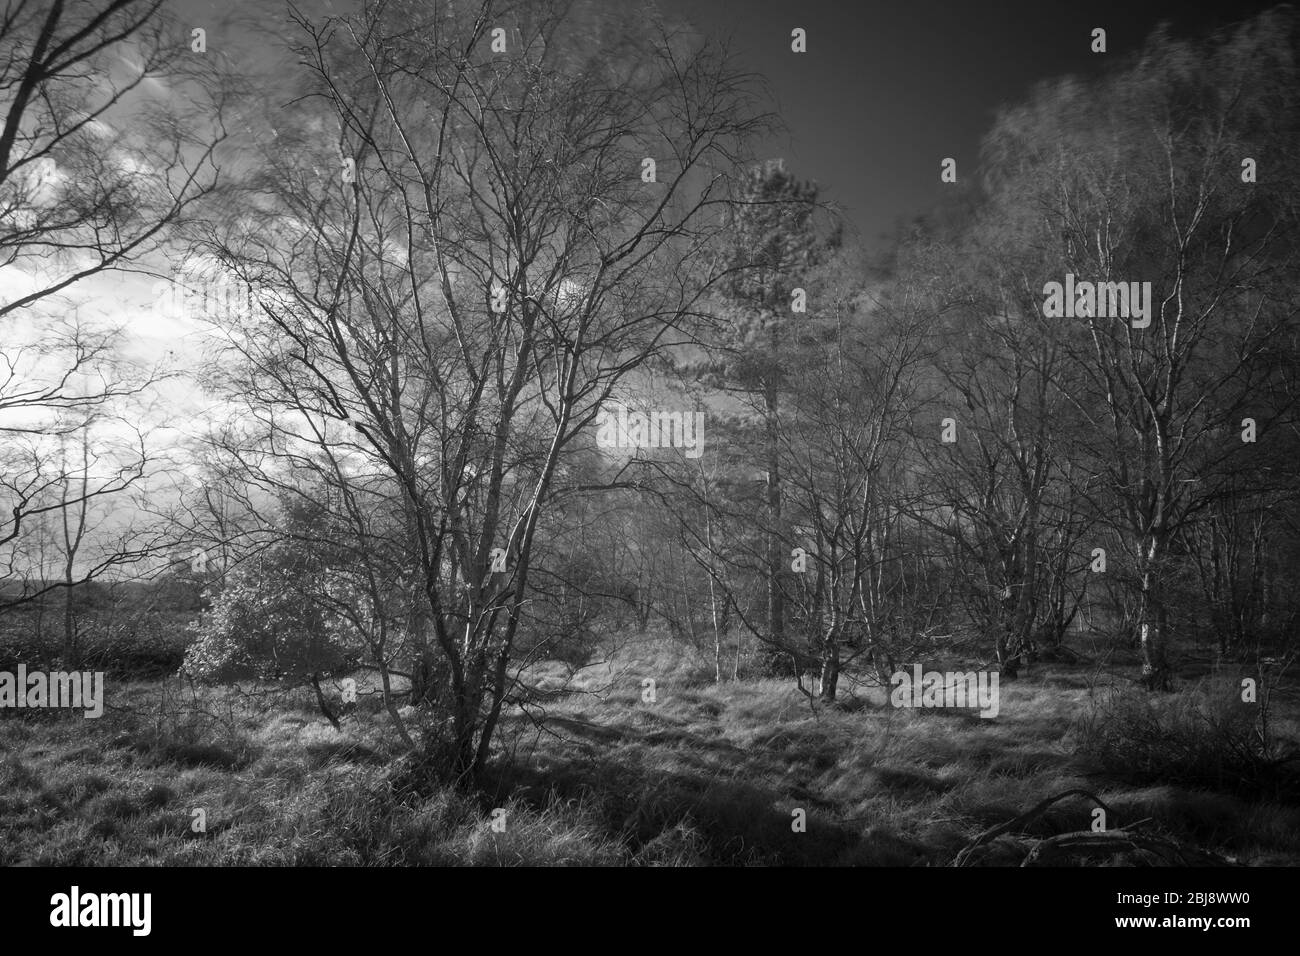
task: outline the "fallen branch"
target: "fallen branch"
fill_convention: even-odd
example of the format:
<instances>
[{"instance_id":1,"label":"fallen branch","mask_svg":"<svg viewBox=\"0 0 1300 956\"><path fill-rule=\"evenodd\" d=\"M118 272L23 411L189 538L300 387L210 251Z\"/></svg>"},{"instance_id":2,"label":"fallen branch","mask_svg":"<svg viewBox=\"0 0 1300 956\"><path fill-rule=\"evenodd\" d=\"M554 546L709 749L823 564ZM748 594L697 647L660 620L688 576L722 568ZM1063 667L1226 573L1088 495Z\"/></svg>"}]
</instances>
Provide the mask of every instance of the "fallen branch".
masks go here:
<instances>
[{"instance_id":1,"label":"fallen branch","mask_svg":"<svg viewBox=\"0 0 1300 956\"><path fill-rule=\"evenodd\" d=\"M1127 828L1099 831L1086 830L1069 832L1039 839L1021 863L1022 867L1059 864L1074 856L1107 857L1124 851L1145 854L1153 865L1184 866L1235 866L1236 862L1211 852L1183 844L1169 837L1137 832L1138 828L1151 821L1149 817L1130 824ZM1045 799L1013 819L985 830L957 854L952 865L957 868L968 865L975 850L1008 832L1019 831L1042 815L1054 804L1070 796L1084 796L1112 816L1112 810L1092 792L1079 788L1073 788Z\"/></svg>"},{"instance_id":2,"label":"fallen branch","mask_svg":"<svg viewBox=\"0 0 1300 956\"><path fill-rule=\"evenodd\" d=\"M1081 788L1073 788L1045 799L1028 811L1006 822L985 830L957 854L952 864L955 868L965 866L976 849L1005 833L1020 829L1040 816L1054 804L1070 796L1084 796L1106 811L1108 816L1112 814L1111 809L1093 793Z\"/></svg>"},{"instance_id":3,"label":"fallen branch","mask_svg":"<svg viewBox=\"0 0 1300 956\"><path fill-rule=\"evenodd\" d=\"M1152 855L1157 858L1157 865L1182 866L1234 866L1234 862L1211 852L1184 845L1170 838L1119 829L1110 831L1079 831L1061 834L1039 841L1021 863L1022 867L1041 865L1056 865L1065 858L1075 855L1106 857L1120 852L1139 852Z\"/></svg>"}]
</instances>

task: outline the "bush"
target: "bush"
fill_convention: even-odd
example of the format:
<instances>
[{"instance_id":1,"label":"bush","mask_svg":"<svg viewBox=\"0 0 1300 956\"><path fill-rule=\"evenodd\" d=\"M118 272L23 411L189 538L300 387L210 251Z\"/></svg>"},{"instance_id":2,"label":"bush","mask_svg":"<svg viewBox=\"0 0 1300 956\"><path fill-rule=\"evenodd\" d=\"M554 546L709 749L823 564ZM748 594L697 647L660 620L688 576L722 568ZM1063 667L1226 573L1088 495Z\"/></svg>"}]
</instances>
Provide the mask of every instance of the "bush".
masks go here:
<instances>
[{"instance_id":1,"label":"bush","mask_svg":"<svg viewBox=\"0 0 1300 956\"><path fill-rule=\"evenodd\" d=\"M1115 691L1096 702L1081 727L1080 749L1112 776L1142 784L1161 783L1229 792L1252 798L1300 798L1296 775L1292 770L1297 754L1294 742L1276 739L1269 731L1265 704L1242 702L1239 687L1229 682L1194 687L1175 695L1155 696L1139 690Z\"/></svg>"},{"instance_id":2,"label":"bush","mask_svg":"<svg viewBox=\"0 0 1300 956\"><path fill-rule=\"evenodd\" d=\"M750 673L757 678L787 678L793 680L796 676L796 665L800 674L818 674L820 670L820 662L810 651L779 648L771 644L763 643L753 656Z\"/></svg>"},{"instance_id":3,"label":"bush","mask_svg":"<svg viewBox=\"0 0 1300 956\"><path fill-rule=\"evenodd\" d=\"M351 670L358 660L363 639L347 621L325 611L332 601L360 606L363 602L342 573L318 568L294 552L287 541L231 572L211 608L193 628L196 638L185 654L183 673L203 682L220 682L252 677L301 683L314 675L323 676Z\"/></svg>"}]
</instances>

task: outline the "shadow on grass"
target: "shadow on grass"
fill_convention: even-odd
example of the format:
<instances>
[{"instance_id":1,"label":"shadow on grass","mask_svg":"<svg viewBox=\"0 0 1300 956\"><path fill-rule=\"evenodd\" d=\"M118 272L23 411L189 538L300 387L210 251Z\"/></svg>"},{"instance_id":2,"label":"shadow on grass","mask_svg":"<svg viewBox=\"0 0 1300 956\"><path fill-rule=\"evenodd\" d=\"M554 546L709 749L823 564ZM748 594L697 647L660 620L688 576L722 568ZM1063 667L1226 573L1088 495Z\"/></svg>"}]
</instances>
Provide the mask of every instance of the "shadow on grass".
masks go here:
<instances>
[{"instance_id":1,"label":"shadow on grass","mask_svg":"<svg viewBox=\"0 0 1300 956\"><path fill-rule=\"evenodd\" d=\"M575 737L563 742L548 740L542 760L503 761L492 768L484 785L492 803L512 799L539 811L557 801L576 801L592 809L605 834L621 843L636 862L655 862L660 856L684 853L704 865L804 865L831 864L864 856L863 834L823 810L821 800L799 801L787 793L733 775L746 751L710 733L711 727L685 727L657 719L647 728L628 722L608 726L555 716L546 727ZM803 810L803 828L795 832L795 809ZM602 750L594 752L589 741L599 742Z\"/></svg>"},{"instance_id":2,"label":"shadow on grass","mask_svg":"<svg viewBox=\"0 0 1300 956\"><path fill-rule=\"evenodd\" d=\"M656 854L666 834L689 834L702 863L716 865L809 865L833 863L861 852L861 835L816 809L805 807L805 830L797 833L792 826L795 816L781 804L791 802L770 789L708 773L654 768L617 759L598 762L580 758L542 770L529 766L502 767L489 789L540 810L555 800L575 800L594 808L604 829L636 856Z\"/></svg>"}]
</instances>

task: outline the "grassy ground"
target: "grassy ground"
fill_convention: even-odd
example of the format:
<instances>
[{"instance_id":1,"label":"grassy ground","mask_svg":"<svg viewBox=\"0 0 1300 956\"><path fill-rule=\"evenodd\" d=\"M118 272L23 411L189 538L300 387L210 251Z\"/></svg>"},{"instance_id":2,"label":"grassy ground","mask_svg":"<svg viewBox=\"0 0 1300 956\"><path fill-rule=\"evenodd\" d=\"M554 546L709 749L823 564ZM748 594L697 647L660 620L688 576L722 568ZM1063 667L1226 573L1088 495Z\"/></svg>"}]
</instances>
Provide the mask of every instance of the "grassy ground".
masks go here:
<instances>
[{"instance_id":1,"label":"grassy ground","mask_svg":"<svg viewBox=\"0 0 1300 956\"><path fill-rule=\"evenodd\" d=\"M194 698L174 679L110 687L109 709L99 721L46 714L0 720L0 864L761 864L944 865L978 833L1069 787L1087 787L1111 808L1110 828L1149 818L1148 830L1250 864L1300 864L1300 792L1287 767L1248 753L1257 711L1240 702L1236 676L1199 679L1154 702L1131 690L1102 686L1083 667L1035 666L1024 680L1003 684L1000 716L986 720L967 712L894 709L881 688L856 688L839 709L813 708L789 680L704 683L687 667L655 651L625 655L620 666L592 668L546 706L543 731L521 713L508 717L501 734L504 751L485 796L478 800L448 791L402 796L403 763L381 715L361 709L337 733L319 717L306 694L255 700L220 688ZM1016 865L1036 837L1089 828L1091 804L1073 799L1060 802L1022 833L1000 838L977 857L982 865ZM1300 738L1295 709L1274 694L1269 732L1287 742ZM642 676L656 674L655 702L643 700ZM493 830L492 809L504 809L504 832ZM804 811L806 830L794 832L795 811ZM534 675L554 685L559 667ZM206 830L195 833L196 810L202 810Z\"/></svg>"}]
</instances>

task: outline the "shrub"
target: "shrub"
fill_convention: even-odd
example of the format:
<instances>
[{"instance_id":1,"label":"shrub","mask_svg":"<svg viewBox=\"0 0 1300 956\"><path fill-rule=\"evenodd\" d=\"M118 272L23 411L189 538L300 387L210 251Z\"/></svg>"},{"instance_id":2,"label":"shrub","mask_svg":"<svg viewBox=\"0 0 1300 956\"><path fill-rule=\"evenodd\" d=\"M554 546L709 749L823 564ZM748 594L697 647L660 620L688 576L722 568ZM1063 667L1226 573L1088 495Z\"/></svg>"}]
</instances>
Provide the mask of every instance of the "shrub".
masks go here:
<instances>
[{"instance_id":1,"label":"shrub","mask_svg":"<svg viewBox=\"0 0 1300 956\"><path fill-rule=\"evenodd\" d=\"M343 573L313 566L314 561L296 554L285 541L232 572L207 613L191 628L197 637L184 656L183 672L195 681L218 682L251 677L300 683L313 676L322 676L354 668L363 640L347 620L325 610L333 603L356 606L364 604Z\"/></svg>"},{"instance_id":2,"label":"shrub","mask_svg":"<svg viewBox=\"0 0 1300 956\"><path fill-rule=\"evenodd\" d=\"M1101 768L1117 778L1145 784L1156 782L1231 792L1250 797L1300 797L1296 776L1291 770L1297 755L1294 742L1277 739L1269 730L1264 703L1243 703L1237 686L1211 683L1160 698L1138 690L1115 691L1095 702L1081 726L1080 750L1097 761Z\"/></svg>"}]
</instances>

